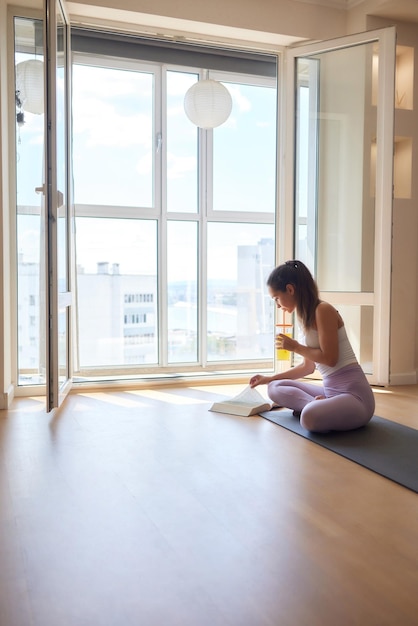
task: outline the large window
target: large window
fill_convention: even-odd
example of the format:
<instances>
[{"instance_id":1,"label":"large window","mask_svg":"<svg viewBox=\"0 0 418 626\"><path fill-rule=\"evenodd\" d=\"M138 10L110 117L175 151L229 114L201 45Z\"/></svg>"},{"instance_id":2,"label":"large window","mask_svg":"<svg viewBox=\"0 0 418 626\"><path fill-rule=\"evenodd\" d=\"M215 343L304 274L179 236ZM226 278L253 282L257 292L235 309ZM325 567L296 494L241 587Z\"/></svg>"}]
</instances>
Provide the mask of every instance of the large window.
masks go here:
<instances>
[{"instance_id":1,"label":"large window","mask_svg":"<svg viewBox=\"0 0 418 626\"><path fill-rule=\"evenodd\" d=\"M73 36L72 96L75 280L74 380L182 372L238 371L273 367L274 309L264 286L275 261L276 170L276 128L277 108L276 63L274 57L230 51L161 48L150 42L87 33L79 30ZM19 323L20 384L35 383L42 371L39 323L40 308L32 309L41 296L40 274L42 245L39 207L28 210L29 200L18 204L18 216L24 215L24 229L19 227L20 268L19 311L34 324ZM234 104L228 122L213 130L200 130L187 118L183 105L185 94L195 82L208 77L222 82L229 90ZM30 128L17 126L19 152L18 175L18 199L28 185L21 172L25 155L21 146ZM36 237L28 235L35 219ZM42 163L42 146L38 148L37 162Z\"/></svg>"}]
</instances>

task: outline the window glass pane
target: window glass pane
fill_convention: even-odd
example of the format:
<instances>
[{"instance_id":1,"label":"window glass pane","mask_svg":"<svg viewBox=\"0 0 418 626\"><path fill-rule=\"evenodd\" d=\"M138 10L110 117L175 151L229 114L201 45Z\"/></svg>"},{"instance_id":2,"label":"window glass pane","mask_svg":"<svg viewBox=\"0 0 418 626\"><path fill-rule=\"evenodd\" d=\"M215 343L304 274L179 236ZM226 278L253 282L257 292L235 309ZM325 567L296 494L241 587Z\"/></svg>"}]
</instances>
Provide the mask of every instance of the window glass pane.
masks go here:
<instances>
[{"instance_id":1,"label":"window glass pane","mask_svg":"<svg viewBox=\"0 0 418 626\"><path fill-rule=\"evenodd\" d=\"M316 114L317 102L316 78L318 71L318 65L317 60L305 59L298 59L297 67L299 86L297 94L296 135L296 161L295 165L296 175L295 202L295 258L302 259L310 267L315 267L315 263L317 228L316 218L317 214L317 157L318 129L319 121ZM311 115L311 109L315 111Z\"/></svg>"},{"instance_id":2,"label":"window glass pane","mask_svg":"<svg viewBox=\"0 0 418 626\"><path fill-rule=\"evenodd\" d=\"M63 24L63 19L60 11L58 9L57 16L57 55L56 78L56 123L57 143L56 150L57 188L58 192L57 205L57 210L58 220L57 224L58 272L58 279L59 291L63 292L69 290L67 270L67 256L68 252L67 239L68 218L67 211L67 203L66 172L67 172L66 101L67 92L66 87L65 54L65 49L66 43L65 38L66 34Z\"/></svg>"},{"instance_id":3,"label":"window glass pane","mask_svg":"<svg viewBox=\"0 0 418 626\"><path fill-rule=\"evenodd\" d=\"M60 385L65 383L69 376L68 365L68 339L69 317L69 307L64 307L58 311L58 328L59 338L58 349L59 383Z\"/></svg>"},{"instance_id":4,"label":"window glass pane","mask_svg":"<svg viewBox=\"0 0 418 626\"><path fill-rule=\"evenodd\" d=\"M169 221L167 231L168 314L168 363L189 362L196 362L198 353L197 344L197 316L198 312L197 301L197 222L181 222Z\"/></svg>"},{"instance_id":5,"label":"window glass pane","mask_svg":"<svg viewBox=\"0 0 418 626\"><path fill-rule=\"evenodd\" d=\"M230 92L233 100L232 112L228 120L221 126L214 129L213 179L213 210L218 211L245 211L275 213L276 167L276 88L263 86L231 83L224 83Z\"/></svg>"},{"instance_id":6,"label":"window glass pane","mask_svg":"<svg viewBox=\"0 0 418 626\"><path fill-rule=\"evenodd\" d=\"M40 267L44 268L44 262L42 250L44 242L41 236L41 220L40 215L21 215L17 214L17 240L19 252L17 272L18 280L18 332L18 363L19 385L45 384L45 332L46 328L45 311L45 294L44 271L40 272Z\"/></svg>"},{"instance_id":7,"label":"window glass pane","mask_svg":"<svg viewBox=\"0 0 418 626\"><path fill-rule=\"evenodd\" d=\"M184 110L184 98L187 91L199 78L196 74L168 71L167 76L167 211L172 212L179 212L196 213L198 209L197 159L198 149L198 129L187 117Z\"/></svg>"},{"instance_id":8,"label":"window glass pane","mask_svg":"<svg viewBox=\"0 0 418 626\"><path fill-rule=\"evenodd\" d=\"M46 321L45 317L44 236L44 197L42 193L36 193L35 189L42 187L44 179L43 169L44 147L44 117L42 37L43 29L42 21L19 18L15 18L16 110L16 238L17 260L17 348L18 385L45 384L45 339ZM23 53L27 49L31 50L31 54Z\"/></svg>"},{"instance_id":9,"label":"window glass pane","mask_svg":"<svg viewBox=\"0 0 418 626\"><path fill-rule=\"evenodd\" d=\"M298 152L297 164L298 180L296 196L299 201L297 219L305 218L307 223L306 260L313 260L315 247L315 266L318 283L323 291L372 292L374 283L374 251L375 201L370 189L371 169L371 155L377 131L376 113L372 106L373 60L374 42L318 54L314 58L298 60ZM308 147L304 141L303 133L308 133ZM312 240L312 233L316 234L316 241Z\"/></svg>"},{"instance_id":10,"label":"window glass pane","mask_svg":"<svg viewBox=\"0 0 418 626\"><path fill-rule=\"evenodd\" d=\"M80 368L91 366L116 366L158 363L157 330L157 223L153 220L76 218L76 245L78 312L78 339Z\"/></svg>"},{"instance_id":11,"label":"window glass pane","mask_svg":"<svg viewBox=\"0 0 418 626\"><path fill-rule=\"evenodd\" d=\"M274 324L274 307L266 287L266 280L274 265L274 225L268 225L233 223L208 223L207 300L207 361L232 360L245 360L273 358L274 344L273 334Z\"/></svg>"},{"instance_id":12,"label":"window glass pane","mask_svg":"<svg viewBox=\"0 0 418 626\"><path fill-rule=\"evenodd\" d=\"M152 207L154 203L153 196L154 173L153 166L153 120L154 74L143 72L82 65L75 64L73 68L73 155L75 202L85 204Z\"/></svg>"}]
</instances>

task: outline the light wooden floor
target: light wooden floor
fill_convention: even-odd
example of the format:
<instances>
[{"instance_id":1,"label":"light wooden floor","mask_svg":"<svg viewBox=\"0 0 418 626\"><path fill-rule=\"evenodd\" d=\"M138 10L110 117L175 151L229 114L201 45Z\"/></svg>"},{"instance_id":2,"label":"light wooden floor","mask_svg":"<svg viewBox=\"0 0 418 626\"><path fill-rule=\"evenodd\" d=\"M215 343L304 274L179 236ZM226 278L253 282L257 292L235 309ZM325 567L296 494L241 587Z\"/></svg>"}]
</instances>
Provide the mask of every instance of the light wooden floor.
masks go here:
<instances>
[{"instance_id":1,"label":"light wooden floor","mask_svg":"<svg viewBox=\"0 0 418 626\"><path fill-rule=\"evenodd\" d=\"M42 399L16 399L11 410L0 413L0 626L418 626L418 495L390 481L261 418L243 418L211 413L207 409L214 400L237 393L244 386L155 389L157 390L72 394L56 417L46 416ZM401 387L376 391L377 414L418 429L418 387Z\"/></svg>"}]
</instances>

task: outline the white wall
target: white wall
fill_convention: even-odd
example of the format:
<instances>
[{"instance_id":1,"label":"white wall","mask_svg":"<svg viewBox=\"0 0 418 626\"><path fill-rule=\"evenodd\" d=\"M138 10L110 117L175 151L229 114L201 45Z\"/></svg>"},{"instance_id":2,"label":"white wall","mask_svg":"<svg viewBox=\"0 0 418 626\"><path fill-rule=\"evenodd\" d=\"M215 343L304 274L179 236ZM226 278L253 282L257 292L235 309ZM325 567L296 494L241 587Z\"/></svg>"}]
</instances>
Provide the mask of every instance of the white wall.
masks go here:
<instances>
[{"instance_id":1,"label":"white wall","mask_svg":"<svg viewBox=\"0 0 418 626\"><path fill-rule=\"evenodd\" d=\"M411 138L412 153L410 154L411 168L411 188L409 197L395 197L393 203L392 281L391 312L391 337L390 346L391 362L390 367L392 384L416 383L418 366L418 288L417 284L418 270L418 208L417 204L418 186L417 166L418 162L418 81L415 77L409 87L408 100L413 103L413 109L407 110L395 109L395 136ZM403 22L397 22L397 45L402 46L409 46L414 49L413 62L416 78L418 70L418 24L410 24ZM366 23L369 29L379 28L391 25L394 21L369 16ZM405 154L401 153L395 156L405 161ZM399 179L395 184L395 190L400 184ZM398 169L395 165L395 175L400 166L398 161Z\"/></svg>"}]
</instances>

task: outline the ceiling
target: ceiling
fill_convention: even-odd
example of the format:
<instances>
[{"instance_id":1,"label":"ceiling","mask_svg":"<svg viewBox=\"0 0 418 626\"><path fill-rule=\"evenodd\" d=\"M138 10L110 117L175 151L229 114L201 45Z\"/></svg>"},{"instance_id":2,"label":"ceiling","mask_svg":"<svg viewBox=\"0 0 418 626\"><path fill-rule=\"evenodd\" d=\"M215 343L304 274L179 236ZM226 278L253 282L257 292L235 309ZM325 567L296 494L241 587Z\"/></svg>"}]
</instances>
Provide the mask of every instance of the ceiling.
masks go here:
<instances>
[{"instance_id":1,"label":"ceiling","mask_svg":"<svg viewBox=\"0 0 418 626\"><path fill-rule=\"evenodd\" d=\"M418 23L418 0L292 0L296 2L301 2L345 10L350 10L359 7L367 14L393 20Z\"/></svg>"},{"instance_id":2,"label":"ceiling","mask_svg":"<svg viewBox=\"0 0 418 626\"><path fill-rule=\"evenodd\" d=\"M178 18L168 18L163 16L137 12L120 8L120 5L125 6L127 2L118 3L118 8L100 6L110 1L103 3L98 0L90 0L86 3L81 0L67 0L66 4L73 23L93 26L97 24L103 25L104 21L109 21L114 29L115 23L119 25L120 30L131 31L138 24L142 33L148 32L152 35L156 33L160 36L173 36L173 32L178 32L187 37L196 38L196 33L200 33L197 38L201 39L201 23ZM357 9L366 14L395 21L418 23L418 0L291 0L296 3L307 3L322 6L332 7L348 11ZM232 28L216 24L205 23L205 34L212 41L220 40L224 44L229 42L233 43L238 39L247 42L253 41L268 46L288 46L302 42L301 38L275 33L263 33L246 29Z\"/></svg>"},{"instance_id":3,"label":"ceiling","mask_svg":"<svg viewBox=\"0 0 418 626\"><path fill-rule=\"evenodd\" d=\"M367 11L367 13L384 18L393 20L418 23L418 0L388 0L386 1L376 2L376 7ZM349 1L347 5L351 5Z\"/></svg>"}]
</instances>

